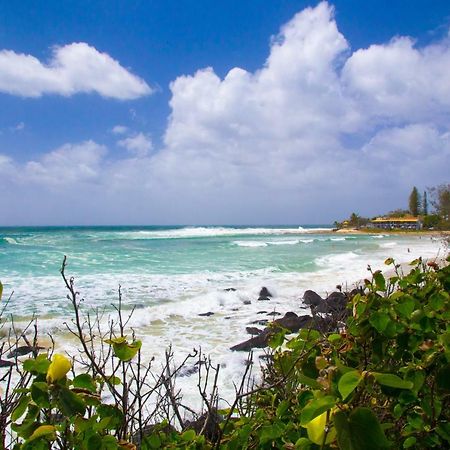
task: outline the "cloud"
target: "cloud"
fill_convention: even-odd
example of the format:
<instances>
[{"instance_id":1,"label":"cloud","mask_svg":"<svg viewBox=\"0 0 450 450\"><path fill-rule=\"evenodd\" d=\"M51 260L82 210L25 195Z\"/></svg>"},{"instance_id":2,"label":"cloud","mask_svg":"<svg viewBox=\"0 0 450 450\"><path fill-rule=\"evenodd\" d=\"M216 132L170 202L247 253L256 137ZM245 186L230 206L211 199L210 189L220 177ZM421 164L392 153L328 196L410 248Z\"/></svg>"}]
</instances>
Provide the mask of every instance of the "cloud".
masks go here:
<instances>
[{"instance_id":1,"label":"cloud","mask_svg":"<svg viewBox=\"0 0 450 450\"><path fill-rule=\"evenodd\" d=\"M450 162L450 81L450 52L448 38L420 48L410 37L398 37L388 42L353 51L336 24L333 7L324 1L295 15L271 41L269 55L260 69L253 72L235 66L222 79L210 67L176 78L171 84L170 115L162 146L154 151L149 137L142 133L125 137L117 143L131 152L117 158L106 153L105 147L91 141L66 145L43 156L40 160L22 165L8 159L5 163L24 187L19 198L52 198L53 210L34 212L40 217L58 210L59 200L69 198L85 215L87 223L321 223L343 218L352 211L372 215L405 206L412 185L422 188L448 181ZM81 222L64 214L64 221Z\"/></svg>"},{"instance_id":2,"label":"cloud","mask_svg":"<svg viewBox=\"0 0 450 450\"><path fill-rule=\"evenodd\" d=\"M130 153L138 157L142 157L147 155L152 148L153 147L152 142L149 136L144 134L141 132L137 134L118 141L117 144L122 147L127 149Z\"/></svg>"},{"instance_id":3,"label":"cloud","mask_svg":"<svg viewBox=\"0 0 450 450\"><path fill-rule=\"evenodd\" d=\"M124 134L128 131L128 127L121 125L117 125L113 127L111 131L114 134L119 134L117 135Z\"/></svg>"},{"instance_id":4,"label":"cloud","mask_svg":"<svg viewBox=\"0 0 450 450\"><path fill-rule=\"evenodd\" d=\"M32 55L20 54L10 50L0 50L0 92L26 97L39 97L45 94L57 94L65 96L69 96L79 93L96 93L104 97L122 100L135 99L152 93L153 91L147 83L124 68L119 63L106 53L102 53L86 43L81 42L53 48L51 60L46 64Z\"/></svg>"},{"instance_id":5,"label":"cloud","mask_svg":"<svg viewBox=\"0 0 450 450\"><path fill-rule=\"evenodd\" d=\"M71 188L78 183L95 183L104 169L101 165L102 160L107 151L105 147L92 141L87 141L77 144L66 144L53 151L43 155L38 161L28 161L20 172L19 179L21 183L39 184L48 187L53 187L70 186Z\"/></svg>"}]
</instances>

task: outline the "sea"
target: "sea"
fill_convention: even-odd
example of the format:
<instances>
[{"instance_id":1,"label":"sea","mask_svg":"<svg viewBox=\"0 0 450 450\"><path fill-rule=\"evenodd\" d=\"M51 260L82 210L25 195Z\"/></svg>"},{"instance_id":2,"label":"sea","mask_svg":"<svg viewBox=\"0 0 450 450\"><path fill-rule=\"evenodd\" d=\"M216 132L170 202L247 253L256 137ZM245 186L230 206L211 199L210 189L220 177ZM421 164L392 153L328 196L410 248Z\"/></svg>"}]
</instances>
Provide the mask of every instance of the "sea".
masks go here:
<instances>
[{"instance_id":1,"label":"sea","mask_svg":"<svg viewBox=\"0 0 450 450\"><path fill-rule=\"evenodd\" d=\"M337 285L352 287L354 283L369 276L368 268L386 270L384 260L391 256L398 262L408 262L418 257L433 258L444 255L440 239L424 235L352 234L337 234L325 225L291 226L158 226L42 227L0 228L0 280L3 284L3 321L21 328L33 316L37 317L40 335L52 334L58 351L76 352L79 346L67 330L73 315L65 286L60 273L63 257L67 257L66 275L71 276L80 295L82 313L99 312L106 327L109 318L115 317L120 285L125 313L134 312L128 324L130 332L143 341L143 354L148 360L155 357L155 369L161 363L165 350L171 346L176 361L180 361L195 349L199 349L220 367L220 394L229 398L245 368L246 353L230 351L230 347L249 338L245 328L257 320L272 320L289 311L304 314L309 313L301 301L304 291L311 288L323 296L335 290ZM195 404L197 376L188 371L178 382L191 403ZM266 287L272 295L270 301L257 301L261 287Z\"/></svg>"}]
</instances>

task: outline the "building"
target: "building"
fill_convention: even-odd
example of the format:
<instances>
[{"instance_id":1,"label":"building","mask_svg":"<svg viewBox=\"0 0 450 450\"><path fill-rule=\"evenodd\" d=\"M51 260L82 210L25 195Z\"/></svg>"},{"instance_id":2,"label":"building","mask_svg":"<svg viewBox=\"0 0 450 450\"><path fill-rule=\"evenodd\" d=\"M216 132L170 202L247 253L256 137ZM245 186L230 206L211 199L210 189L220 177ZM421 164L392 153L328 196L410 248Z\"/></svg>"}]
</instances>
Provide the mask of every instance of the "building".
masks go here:
<instances>
[{"instance_id":1,"label":"building","mask_svg":"<svg viewBox=\"0 0 450 450\"><path fill-rule=\"evenodd\" d=\"M386 229L397 229L414 230L418 230L422 228L423 224L421 220L417 217L399 217L395 218L393 217L389 218L379 217L369 222L369 227L373 228Z\"/></svg>"}]
</instances>

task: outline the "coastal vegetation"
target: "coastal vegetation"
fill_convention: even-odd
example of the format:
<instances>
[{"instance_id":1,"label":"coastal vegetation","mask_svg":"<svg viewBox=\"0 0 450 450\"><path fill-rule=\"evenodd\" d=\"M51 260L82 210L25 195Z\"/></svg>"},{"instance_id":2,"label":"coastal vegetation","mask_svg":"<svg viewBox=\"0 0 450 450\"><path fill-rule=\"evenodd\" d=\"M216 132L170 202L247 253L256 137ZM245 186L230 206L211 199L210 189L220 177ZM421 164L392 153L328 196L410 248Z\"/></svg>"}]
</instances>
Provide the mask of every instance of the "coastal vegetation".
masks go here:
<instances>
[{"instance_id":1,"label":"coastal vegetation","mask_svg":"<svg viewBox=\"0 0 450 450\"><path fill-rule=\"evenodd\" d=\"M64 262L62 275L73 310L73 319L67 327L80 344L80 354L70 355L39 347L37 323L33 320L27 330L17 330L12 322L1 343L0 448L29 449L93 449L222 448L226 449L259 448L362 450L392 448L449 448L450 442L450 266L415 259L406 271L390 258L385 263L392 271L388 277L370 268L370 275L360 290L349 295L345 314L335 328L324 332L307 326L294 335L277 327L271 336L261 384L254 385L250 376L253 361L250 352L246 371L241 383L236 386L236 399L226 408L219 404L218 367L202 354L188 356L199 360L198 392L203 401L202 411L194 411L183 403L182 395L176 388L177 377L187 361L176 367L169 349L163 369L156 373L150 363L143 363L145 352L141 342L127 326L129 317L123 314L119 290L118 320L102 331L98 315L82 311L82 303L72 278L66 276ZM9 325L3 317L2 326Z\"/></svg>"},{"instance_id":2,"label":"coastal vegetation","mask_svg":"<svg viewBox=\"0 0 450 450\"><path fill-rule=\"evenodd\" d=\"M377 220L389 222L384 229L393 229L397 228L410 229L435 230L447 231L450 230L450 184L444 184L430 188L420 196L418 189L414 186L409 196L408 203L408 209L396 209L380 216L376 216L371 218L363 217L353 211L349 218L341 222L336 221L334 224L337 229L342 229L349 228L356 229L375 228L377 225ZM433 209L431 215L429 212L429 206L428 197L430 196ZM402 226L408 220L417 222L417 227L410 224ZM401 219L397 221L392 219Z\"/></svg>"}]
</instances>

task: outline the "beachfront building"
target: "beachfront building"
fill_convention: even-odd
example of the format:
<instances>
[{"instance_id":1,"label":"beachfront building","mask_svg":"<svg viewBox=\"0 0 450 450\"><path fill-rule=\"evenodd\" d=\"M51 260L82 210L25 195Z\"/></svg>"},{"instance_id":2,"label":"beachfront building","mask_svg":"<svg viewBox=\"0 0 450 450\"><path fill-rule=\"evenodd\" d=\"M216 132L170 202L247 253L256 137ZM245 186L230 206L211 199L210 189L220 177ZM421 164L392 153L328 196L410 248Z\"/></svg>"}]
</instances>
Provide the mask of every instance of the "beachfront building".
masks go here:
<instances>
[{"instance_id":1,"label":"beachfront building","mask_svg":"<svg viewBox=\"0 0 450 450\"><path fill-rule=\"evenodd\" d=\"M423 224L421 220L417 217L389 217L387 218L383 217L379 217L374 219L369 222L369 227L373 228L388 229L418 230L422 228Z\"/></svg>"}]
</instances>

